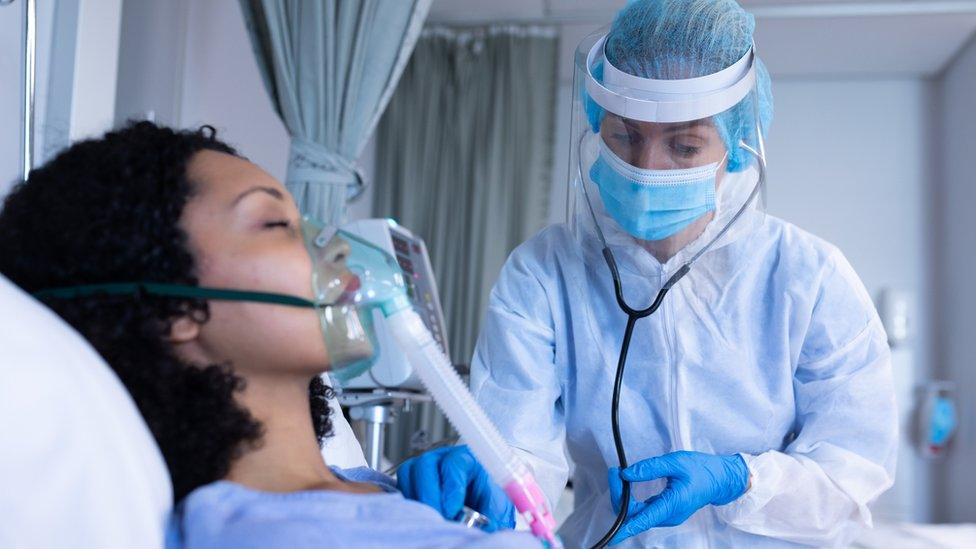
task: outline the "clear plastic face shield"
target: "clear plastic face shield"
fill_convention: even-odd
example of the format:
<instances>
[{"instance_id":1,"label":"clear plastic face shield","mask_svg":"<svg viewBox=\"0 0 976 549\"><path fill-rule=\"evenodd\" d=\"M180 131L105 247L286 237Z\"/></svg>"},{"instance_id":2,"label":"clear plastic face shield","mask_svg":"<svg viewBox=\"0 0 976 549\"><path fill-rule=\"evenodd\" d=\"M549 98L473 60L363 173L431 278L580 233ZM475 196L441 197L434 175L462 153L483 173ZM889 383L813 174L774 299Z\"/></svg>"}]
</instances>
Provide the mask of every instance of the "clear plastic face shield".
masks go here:
<instances>
[{"instance_id":1,"label":"clear plastic face shield","mask_svg":"<svg viewBox=\"0 0 976 549\"><path fill-rule=\"evenodd\" d=\"M668 292L689 272L700 257L764 220L765 153L762 134L757 75L761 65L752 46L729 62L716 61L715 48L705 47L697 40L713 27L710 19L699 29L671 22L689 40L681 41L664 31L650 37L637 35L656 28L652 24L629 27L618 18L615 24L625 28L615 51L623 66L617 68L608 57L608 36L604 30L583 40L576 53L570 160L569 223L583 248L599 252L609 268L617 304L628 319L617 364L611 408L611 421L620 468L629 465L619 424L619 402L629 346L637 321L655 313ZM641 248L663 265L663 282L654 299L646 302L628 301L615 256L642 257ZM596 548L608 544L627 518L626 504ZM621 501L630 501L630 483L623 480ZM717 50L728 57L729 46ZM657 50L647 45L661 43Z\"/></svg>"},{"instance_id":2,"label":"clear plastic face shield","mask_svg":"<svg viewBox=\"0 0 976 549\"><path fill-rule=\"evenodd\" d=\"M583 40L576 53L570 160L569 221L579 239L606 248L641 245L663 261L680 254L682 264L706 251L737 225L751 225L762 221L764 206L765 156L756 90L757 59L753 47L731 65L715 73L698 76L701 71L690 62L686 68L672 60L663 72L691 77L675 79L654 79L635 76L610 64L605 53L606 35L604 30Z\"/></svg>"}]
</instances>

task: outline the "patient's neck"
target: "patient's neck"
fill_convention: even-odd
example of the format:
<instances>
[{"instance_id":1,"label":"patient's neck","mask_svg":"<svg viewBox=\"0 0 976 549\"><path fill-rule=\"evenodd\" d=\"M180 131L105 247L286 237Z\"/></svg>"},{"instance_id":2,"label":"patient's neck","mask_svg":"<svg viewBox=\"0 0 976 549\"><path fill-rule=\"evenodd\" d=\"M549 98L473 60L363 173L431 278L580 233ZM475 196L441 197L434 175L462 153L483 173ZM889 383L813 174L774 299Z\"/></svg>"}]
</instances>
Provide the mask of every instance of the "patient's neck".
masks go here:
<instances>
[{"instance_id":1,"label":"patient's neck","mask_svg":"<svg viewBox=\"0 0 976 549\"><path fill-rule=\"evenodd\" d=\"M263 425L263 436L257 447L244 449L244 454L233 462L226 479L261 491L286 492L313 489L343 490L348 489L329 468L321 454L314 432L308 395L308 379L259 375L244 375L247 385L236 398Z\"/></svg>"}]
</instances>

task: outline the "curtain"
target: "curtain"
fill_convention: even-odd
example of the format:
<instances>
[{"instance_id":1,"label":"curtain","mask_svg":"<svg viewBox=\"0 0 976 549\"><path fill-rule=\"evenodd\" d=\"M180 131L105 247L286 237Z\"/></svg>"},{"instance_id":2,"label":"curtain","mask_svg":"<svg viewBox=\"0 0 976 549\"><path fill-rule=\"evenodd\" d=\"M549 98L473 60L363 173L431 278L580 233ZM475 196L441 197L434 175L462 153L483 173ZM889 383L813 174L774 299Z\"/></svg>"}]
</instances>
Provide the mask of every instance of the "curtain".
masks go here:
<instances>
[{"instance_id":1,"label":"curtain","mask_svg":"<svg viewBox=\"0 0 976 549\"><path fill-rule=\"evenodd\" d=\"M466 364L470 361L491 287L510 250L543 226L547 220L553 146L557 77L558 35L553 28L502 26L485 28L433 28L425 29L378 129L374 216L391 217L426 240L448 328L448 340L454 364Z\"/></svg>"},{"instance_id":2,"label":"curtain","mask_svg":"<svg viewBox=\"0 0 976 549\"><path fill-rule=\"evenodd\" d=\"M301 211L328 223L340 223L344 218L347 199L360 192L365 183L356 162L388 102L422 28L431 0L239 0L254 52L267 90L279 115L292 138L286 183Z\"/></svg>"}]
</instances>

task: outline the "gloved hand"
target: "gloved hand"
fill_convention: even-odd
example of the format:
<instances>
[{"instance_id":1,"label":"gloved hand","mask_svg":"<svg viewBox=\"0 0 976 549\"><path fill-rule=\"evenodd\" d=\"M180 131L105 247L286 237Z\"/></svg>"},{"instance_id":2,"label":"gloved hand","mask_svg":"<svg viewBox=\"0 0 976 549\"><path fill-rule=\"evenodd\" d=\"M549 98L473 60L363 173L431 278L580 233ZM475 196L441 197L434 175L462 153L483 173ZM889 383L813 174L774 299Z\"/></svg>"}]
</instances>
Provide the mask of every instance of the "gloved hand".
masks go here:
<instances>
[{"instance_id":1,"label":"gloved hand","mask_svg":"<svg viewBox=\"0 0 976 549\"><path fill-rule=\"evenodd\" d=\"M615 512L619 512L623 485L621 478L633 482L649 481L667 477L667 485L662 492L642 502L638 502L632 496L628 506L628 519L610 543L614 544L652 528L662 526L676 526L682 523L698 510L707 505L724 505L735 500L747 491L751 477L747 466L741 455L720 456L688 451L678 451L638 462L625 469L609 468L608 477L612 504Z\"/></svg>"},{"instance_id":2,"label":"gloved hand","mask_svg":"<svg viewBox=\"0 0 976 549\"><path fill-rule=\"evenodd\" d=\"M482 529L490 532L500 529L512 529L515 525L515 508L504 492L491 479L466 446L438 448L406 461L397 469L397 486L405 497L427 504L437 510L448 520L460 519L465 505L487 517L491 522Z\"/></svg>"}]
</instances>

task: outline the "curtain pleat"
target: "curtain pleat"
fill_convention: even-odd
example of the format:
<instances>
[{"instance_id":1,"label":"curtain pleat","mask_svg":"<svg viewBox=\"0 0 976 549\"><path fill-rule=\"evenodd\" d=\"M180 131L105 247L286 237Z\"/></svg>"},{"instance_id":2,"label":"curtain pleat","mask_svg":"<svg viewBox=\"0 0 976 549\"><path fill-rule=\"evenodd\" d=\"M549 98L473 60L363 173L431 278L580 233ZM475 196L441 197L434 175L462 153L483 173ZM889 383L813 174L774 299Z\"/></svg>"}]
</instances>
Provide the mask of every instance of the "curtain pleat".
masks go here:
<instances>
[{"instance_id":1,"label":"curtain pleat","mask_svg":"<svg viewBox=\"0 0 976 549\"><path fill-rule=\"evenodd\" d=\"M452 359L457 364L469 364L491 288L504 261L513 248L543 226L548 217L557 80L558 34L550 28L505 26L467 29L428 28L417 44L378 130L376 189L374 195L374 215L392 217L427 241L448 328Z\"/></svg>"},{"instance_id":2,"label":"curtain pleat","mask_svg":"<svg viewBox=\"0 0 976 549\"><path fill-rule=\"evenodd\" d=\"M275 108L292 137L288 174L285 182L303 213L311 215L326 223L335 224L344 220L347 200L364 186L362 170L355 164L388 102L422 28L431 0L239 0L262 77Z\"/></svg>"}]
</instances>

